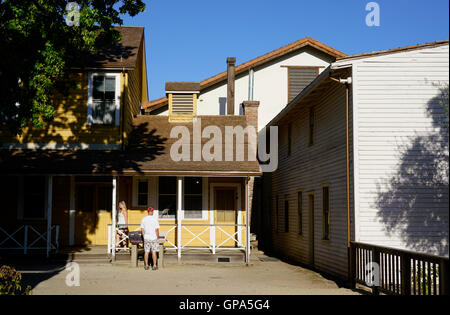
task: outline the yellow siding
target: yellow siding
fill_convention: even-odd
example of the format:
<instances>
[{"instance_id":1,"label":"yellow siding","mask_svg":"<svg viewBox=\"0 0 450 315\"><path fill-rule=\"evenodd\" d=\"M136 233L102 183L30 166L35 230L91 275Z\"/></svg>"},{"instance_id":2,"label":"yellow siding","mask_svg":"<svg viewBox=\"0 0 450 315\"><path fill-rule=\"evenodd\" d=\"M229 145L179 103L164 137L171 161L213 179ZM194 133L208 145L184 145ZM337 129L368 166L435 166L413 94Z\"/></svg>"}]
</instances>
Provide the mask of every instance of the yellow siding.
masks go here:
<instances>
[{"instance_id":1,"label":"yellow siding","mask_svg":"<svg viewBox=\"0 0 450 315\"><path fill-rule=\"evenodd\" d=\"M70 76L75 82L75 87L71 88L66 96L56 92L52 97L56 112L54 120L46 125L43 129L39 130L33 128L25 127L21 136L15 136L5 130L1 131L0 141L7 143L68 143L72 144L81 143L104 144L120 144L121 139L119 126L87 126L88 73L75 73ZM123 78L121 75L121 84L123 92ZM125 104L121 104L121 108L126 107Z\"/></svg>"}]
</instances>

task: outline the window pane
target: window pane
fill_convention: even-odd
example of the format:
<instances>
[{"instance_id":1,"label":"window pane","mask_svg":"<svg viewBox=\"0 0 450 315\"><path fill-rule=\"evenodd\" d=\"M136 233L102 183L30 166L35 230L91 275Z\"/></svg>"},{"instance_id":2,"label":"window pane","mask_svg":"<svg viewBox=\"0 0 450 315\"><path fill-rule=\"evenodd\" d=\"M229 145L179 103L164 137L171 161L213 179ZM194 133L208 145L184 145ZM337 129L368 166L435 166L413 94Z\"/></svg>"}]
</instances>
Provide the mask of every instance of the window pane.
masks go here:
<instances>
[{"instance_id":1,"label":"window pane","mask_svg":"<svg viewBox=\"0 0 450 315\"><path fill-rule=\"evenodd\" d=\"M148 183L145 179L145 181L139 181L138 188L138 193L143 194L147 194L148 192Z\"/></svg>"},{"instance_id":2,"label":"window pane","mask_svg":"<svg viewBox=\"0 0 450 315\"><path fill-rule=\"evenodd\" d=\"M185 196L185 212L184 214L185 218L202 218L202 197L201 195L199 196Z\"/></svg>"},{"instance_id":3,"label":"window pane","mask_svg":"<svg viewBox=\"0 0 450 315\"><path fill-rule=\"evenodd\" d=\"M187 194L202 194L202 177L185 177L184 182L184 193Z\"/></svg>"},{"instance_id":4,"label":"window pane","mask_svg":"<svg viewBox=\"0 0 450 315\"><path fill-rule=\"evenodd\" d=\"M41 176L34 176L30 177L24 177L24 218L45 218L45 188L46 182L45 177Z\"/></svg>"},{"instance_id":5,"label":"window pane","mask_svg":"<svg viewBox=\"0 0 450 315\"><path fill-rule=\"evenodd\" d=\"M177 187L176 177L159 177L159 194L176 194L176 185Z\"/></svg>"},{"instance_id":6,"label":"window pane","mask_svg":"<svg viewBox=\"0 0 450 315\"><path fill-rule=\"evenodd\" d=\"M93 185L83 185L77 187L77 193L76 197L77 203L77 210L80 211L87 212L91 212L95 209L93 209L93 204L95 188Z\"/></svg>"},{"instance_id":7,"label":"window pane","mask_svg":"<svg viewBox=\"0 0 450 315\"><path fill-rule=\"evenodd\" d=\"M94 76L93 81L93 98L96 99L103 100L104 98L105 85L103 76Z\"/></svg>"},{"instance_id":8,"label":"window pane","mask_svg":"<svg viewBox=\"0 0 450 315\"><path fill-rule=\"evenodd\" d=\"M162 218L166 218L170 217L174 218L176 214L176 196L174 195L160 195L159 198L159 217Z\"/></svg>"},{"instance_id":9,"label":"window pane","mask_svg":"<svg viewBox=\"0 0 450 315\"><path fill-rule=\"evenodd\" d=\"M112 187L110 186L102 186L98 187L98 210L104 210L111 211L112 209Z\"/></svg>"},{"instance_id":10,"label":"window pane","mask_svg":"<svg viewBox=\"0 0 450 315\"><path fill-rule=\"evenodd\" d=\"M105 92L105 99L110 100L114 100L115 98L115 77L106 77Z\"/></svg>"}]
</instances>

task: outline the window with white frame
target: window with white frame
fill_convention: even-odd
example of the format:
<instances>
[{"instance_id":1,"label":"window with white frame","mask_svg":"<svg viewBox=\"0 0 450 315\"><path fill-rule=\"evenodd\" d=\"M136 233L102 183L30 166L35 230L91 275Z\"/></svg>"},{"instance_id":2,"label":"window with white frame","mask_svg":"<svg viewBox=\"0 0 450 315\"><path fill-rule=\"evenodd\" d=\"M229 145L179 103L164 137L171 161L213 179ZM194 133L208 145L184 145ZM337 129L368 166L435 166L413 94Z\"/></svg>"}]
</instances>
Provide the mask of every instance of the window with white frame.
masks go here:
<instances>
[{"instance_id":1,"label":"window with white frame","mask_svg":"<svg viewBox=\"0 0 450 315\"><path fill-rule=\"evenodd\" d=\"M185 177L184 182L184 219L202 219L203 215L202 211L203 209L203 184L202 177Z\"/></svg>"},{"instance_id":2,"label":"window with white frame","mask_svg":"<svg viewBox=\"0 0 450 315\"><path fill-rule=\"evenodd\" d=\"M119 125L120 99L120 73L89 73L88 100L88 124L92 125L96 124L101 125Z\"/></svg>"},{"instance_id":3,"label":"window with white frame","mask_svg":"<svg viewBox=\"0 0 450 315\"><path fill-rule=\"evenodd\" d=\"M159 218L161 219L172 218L176 218L177 206L177 178L170 176L160 176L158 179L158 202Z\"/></svg>"}]
</instances>

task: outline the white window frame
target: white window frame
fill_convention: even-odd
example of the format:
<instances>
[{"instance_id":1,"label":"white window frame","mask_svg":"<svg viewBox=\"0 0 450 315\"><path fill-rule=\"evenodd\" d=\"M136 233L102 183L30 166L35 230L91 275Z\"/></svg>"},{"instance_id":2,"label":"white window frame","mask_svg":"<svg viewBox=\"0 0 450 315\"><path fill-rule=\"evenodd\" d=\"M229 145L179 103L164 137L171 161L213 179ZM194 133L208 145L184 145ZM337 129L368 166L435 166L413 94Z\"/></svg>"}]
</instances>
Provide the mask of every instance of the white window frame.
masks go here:
<instances>
[{"instance_id":1,"label":"white window frame","mask_svg":"<svg viewBox=\"0 0 450 315\"><path fill-rule=\"evenodd\" d=\"M88 73L88 97L87 120L87 125L107 125L100 123L94 123L92 115L93 103L93 80L94 76L98 76L115 77L115 120L114 125L119 127L120 123L120 98L121 90L120 92L121 83L120 85L121 79L120 73L97 72L95 73Z\"/></svg>"},{"instance_id":2,"label":"white window frame","mask_svg":"<svg viewBox=\"0 0 450 315\"><path fill-rule=\"evenodd\" d=\"M182 220L197 221L203 221L208 220L208 179L207 177L197 176L193 176L202 178L202 217L200 218L186 218L185 215L184 203L185 199L184 188L184 177L183 180L183 191L182 202L183 202L181 214L181 218Z\"/></svg>"},{"instance_id":3,"label":"white window frame","mask_svg":"<svg viewBox=\"0 0 450 315\"><path fill-rule=\"evenodd\" d=\"M151 182L148 177L133 176L132 191L132 207L146 207L150 204L151 196ZM147 204L145 205L139 205L138 202L138 183L141 181L146 181L147 183Z\"/></svg>"}]
</instances>

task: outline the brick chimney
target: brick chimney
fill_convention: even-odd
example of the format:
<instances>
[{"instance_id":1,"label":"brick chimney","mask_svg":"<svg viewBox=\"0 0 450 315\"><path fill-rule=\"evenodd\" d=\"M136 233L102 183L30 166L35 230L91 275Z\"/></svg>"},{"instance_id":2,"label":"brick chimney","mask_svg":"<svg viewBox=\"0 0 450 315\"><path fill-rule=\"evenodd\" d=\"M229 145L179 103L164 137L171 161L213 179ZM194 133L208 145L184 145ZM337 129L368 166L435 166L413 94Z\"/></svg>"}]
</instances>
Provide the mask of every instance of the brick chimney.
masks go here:
<instances>
[{"instance_id":1,"label":"brick chimney","mask_svg":"<svg viewBox=\"0 0 450 315\"><path fill-rule=\"evenodd\" d=\"M250 126L254 126L257 133L258 131L258 110L260 102L258 101L244 101L243 104L244 115L246 116L247 124Z\"/></svg>"},{"instance_id":2,"label":"brick chimney","mask_svg":"<svg viewBox=\"0 0 450 315\"><path fill-rule=\"evenodd\" d=\"M227 88L227 115L234 115L235 95L235 68L236 58L234 57L228 57L227 60L227 81L228 79Z\"/></svg>"}]
</instances>

